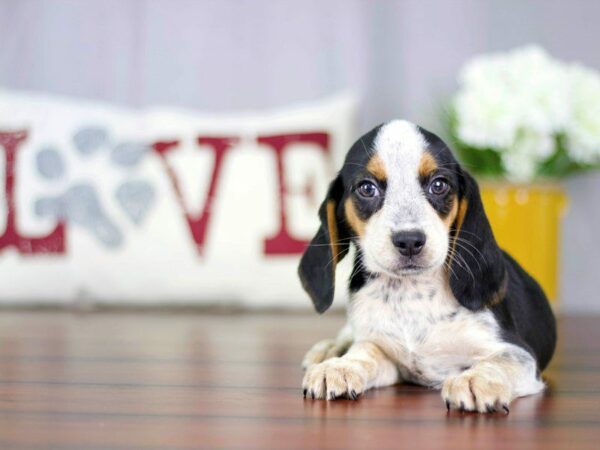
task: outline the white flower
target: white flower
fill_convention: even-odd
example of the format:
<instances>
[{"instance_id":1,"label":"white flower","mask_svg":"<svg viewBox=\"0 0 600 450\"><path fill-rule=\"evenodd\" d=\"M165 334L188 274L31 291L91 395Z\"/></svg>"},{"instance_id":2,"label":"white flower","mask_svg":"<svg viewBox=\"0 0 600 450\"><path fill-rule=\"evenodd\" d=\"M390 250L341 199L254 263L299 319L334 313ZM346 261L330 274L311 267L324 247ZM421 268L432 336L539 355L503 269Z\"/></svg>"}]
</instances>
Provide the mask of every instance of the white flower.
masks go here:
<instances>
[{"instance_id":1,"label":"white flower","mask_svg":"<svg viewBox=\"0 0 600 450\"><path fill-rule=\"evenodd\" d=\"M460 75L460 89L454 100L454 108L457 122L456 135L462 142L477 149L489 148L498 151L510 178L526 181L534 177L537 165L555 152L555 136L566 128L571 115L569 96L568 70L565 65L553 59L541 47L529 46L508 52L478 57L466 64Z\"/></svg>"},{"instance_id":2,"label":"white flower","mask_svg":"<svg viewBox=\"0 0 600 450\"><path fill-rule=\"evenodd\" d=\"M516 138L512 146L500 154L503 165L507 172L507 177L513 181L522 182L531 181L535 176L539 162L550 156L555 151L555 141L552 135L546 134L540 134L530 130L526 131L522 130Z\"/></svg>"},{"instance_id":3,"label":"white flower","mask_svg":"<svg viewBox=\"0 0 600 450\"><path fill-rule=\"evenodd\" d=\"M506 152L501 155L502 163L507 173L507 178L516 182L526 182L530 180L535 176L536 168L536 161L527 154L512 151L510 152Z\"/></svg>"},{"instance_id":4,"label":"white flower","mask_svg":"<svg viewBox=\"0 0 600 450\"><path fill-rule=\"evenodd\" d=\"M564 135L567 153L571 160L584 164L600 164L600 75L596 72L574 64L568 65L551 58L541 47L529 46L507 52L477 57L465 65L460 75L460 89L453 102L456 124L455 132L458 139L474 149L491 149L499 154L508 178L519 181L530 181L534 178L541 163L553 156L557 149L557 137Z\"/></svg>"},{"instance_id":5,"label":"white flower","mask_svg":"<svg viewBox=\"0 0 600 450\"><path fill-rule=\"evenodd\" d=\"M462 141L474 147L483 148L504 148L510 146L518 129L517 116L515 109L516 102L504 101L493 86L486 86L477 90L464 90L457 95L454 108L457 115L458 124L457 135Z\"/></svg>"},{"instance_id":6,"label":"white flower","mask_svg":"<svg viewBox=\"0 0 600 450\"><path fill-rule=\"evenodd\" d=\"M600 162L600 76L595 72L578 65L571 65L570 70L571 104L572 114L566 128L567 150L570 156L577 162L587 164Z\"/></svg>"}]
</instances>

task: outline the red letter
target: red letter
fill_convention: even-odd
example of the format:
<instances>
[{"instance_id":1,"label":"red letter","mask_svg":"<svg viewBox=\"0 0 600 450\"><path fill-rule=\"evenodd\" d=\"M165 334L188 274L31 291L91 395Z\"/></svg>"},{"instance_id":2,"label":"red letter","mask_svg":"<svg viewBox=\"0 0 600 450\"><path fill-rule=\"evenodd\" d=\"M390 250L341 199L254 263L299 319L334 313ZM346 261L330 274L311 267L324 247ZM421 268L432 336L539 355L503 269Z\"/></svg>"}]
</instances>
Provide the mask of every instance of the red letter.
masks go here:
<instances>
[{"instance_id":1,"label":"red letter","mask_svg":"<svg viewBox=\"0 0 600 450\"><path fill-rule=\"evenodd\" d=\"M22 254L50 253L61 254L65 253L65 228L64 223L59 222L56 227L51 233L44 237L33 238L20 235L16 228L16 211L14 198L15 176L15 165L17 152L21 143L27 138L27 131L20 131L18 132L0 132L0 146L4 149L6 158L5 171L5 192L7 207L7 212L6 229L4 233L0 238L0 251L8 247L14 247Z\"/></svg>"},{"instance_id":2,"label":"red letter","mask_svg":"<svg viewBox=\"0 0 600 450\"><path fill-rule=\"evenodd\" d=\"M178 141L166 142L158 142L153 145L154 150L160 155L168 175L171 181L178 201L184 213L191 231L194 240L200 253L202 252L205 241L212 205L215 196L217 181L219 177L222 165L224 155L238 140L232 137L199 137L197 141L199 145L206 145L210 146L215 155L215 159L208 190L202 211L199 217L194 217L187 211L179 183L176 175L166 158L165 154L180 143Z\"/></svg>"},{"instance_id":3,"label":"red letter","mask_svg":"<svg viewBox=\"0 0 600 450\"><path fill-rule=\"evenodd\" d=\"M302 253L307 245L308 241L296 239L290 235L287 228L286 213L286 201L287 191L283 166L283 153L289 144L298 143L310 143L318 145L325 152L329 152L329 134L316 132L317 133L305 133L285 135L262 136L257 139L259 143L270 146L275 152L278 176L279 198L279 208L280 226L278 232L273 236L264 240L264 253L267 255L289 255Z\"/></svg>"}]
</instances>

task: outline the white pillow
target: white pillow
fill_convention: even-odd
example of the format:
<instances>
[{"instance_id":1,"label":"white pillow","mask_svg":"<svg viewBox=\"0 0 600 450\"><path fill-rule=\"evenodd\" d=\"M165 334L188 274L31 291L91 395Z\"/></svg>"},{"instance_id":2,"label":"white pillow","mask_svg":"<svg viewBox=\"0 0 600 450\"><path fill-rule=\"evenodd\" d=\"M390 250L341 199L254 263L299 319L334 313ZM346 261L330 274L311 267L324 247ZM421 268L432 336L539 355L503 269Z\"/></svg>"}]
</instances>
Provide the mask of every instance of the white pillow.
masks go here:
<instances>
[{"instance_id":1,"label":"white pillow","mask_svg":"<svg viewBox=\"0 0 600 450\"><path fill-rule=\"evenodd\" d=\"M98 103L37 94L0 91L0 170L3 180L10 165L14 166L14 177L7 178L0 208L0 246L0 302L64 303L76 301L129 304L190 303L268 307L310 306L310 301L298 282L296 269L301 251L318 227L317 209L328 184L355 136L356 101L352 95L343 95L300 106L268 112L233 115L215 115L170 108L135 110L118 108ZM215 174L216 154L220 152L219 169ZM6 166L6 155L13 154L14 161ZM208 191L212 192L212 203L207 207ZM203 211L210 213L202 222Z\"/></svg>"}]
</instances>

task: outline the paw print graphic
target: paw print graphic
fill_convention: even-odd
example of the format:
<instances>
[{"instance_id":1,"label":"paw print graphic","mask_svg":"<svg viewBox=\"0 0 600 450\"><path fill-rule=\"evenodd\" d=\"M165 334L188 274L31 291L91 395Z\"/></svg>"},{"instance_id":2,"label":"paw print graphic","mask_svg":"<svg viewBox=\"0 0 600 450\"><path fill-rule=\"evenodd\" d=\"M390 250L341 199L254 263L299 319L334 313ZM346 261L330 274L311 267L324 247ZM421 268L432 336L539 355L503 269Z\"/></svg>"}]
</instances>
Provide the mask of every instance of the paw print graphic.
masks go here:
<instances>
[{"instance_id":1,"label":"paw print graphic","mask_svg":"<svg viewBox=\"0 0 600 450\"><path fill-rule=\"evenodd\" d=\"M123 232L109 212L112 208L107 208L99 194L97 184L98 180L82 177L77 173L68 173L65 155L55 147L48 146L38 150L35 156L36 171L46 183L55 183L67 181L66 188L59 195L49 196L45 195L37 198L34 204L34 213L39 217L51 217L84 229L103 245L109 248L116 248L121 246L125 238ZM75 131L72 140L76 159L75 170L82 165L91 164L90 158L103 152L110 168L125 174L112 193L111 198L114 203L135 226L140 226L144 221L155 204L156 194L152 184L148 181L134 176L134 170L151 150L149 146L139 142L112 142L109 131L99 126L88 126Z\"/></svg>"}]
</instances>

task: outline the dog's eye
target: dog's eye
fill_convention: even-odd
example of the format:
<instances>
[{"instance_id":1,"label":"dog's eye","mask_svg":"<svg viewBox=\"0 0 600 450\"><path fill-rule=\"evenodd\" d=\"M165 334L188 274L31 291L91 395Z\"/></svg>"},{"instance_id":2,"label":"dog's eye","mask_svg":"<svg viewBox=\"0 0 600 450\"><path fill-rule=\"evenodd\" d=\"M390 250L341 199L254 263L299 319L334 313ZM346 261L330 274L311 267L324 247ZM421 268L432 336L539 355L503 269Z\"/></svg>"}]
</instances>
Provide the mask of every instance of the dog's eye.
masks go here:
<instances>
[{"instance_id":1,"label":"dog's eye","mask_svg":"<svg viewBox=\"0 0 600 450\"><path fill-rule=\"evenodd\" d=\"M368 181L364 181L359 184L359 185L357 190L360 196L367 198L372 198L378 195L379 195L379 191L377 187L373 182Z\"/></svg>"},{"instance_id":2,"label":"dog's eye","mask_svg":"<svg viewBox=\"0 0 600 450\"><path fill-rule=\"evenodd\" d=\"M447 182L444 178L437 178L433 180L432 181L429 186L429 191L431 194L438 195L442 195L446 193L449 189L449 186Z\"/></svg>"}]
</instances>

